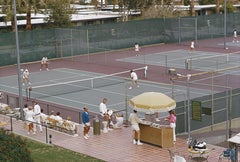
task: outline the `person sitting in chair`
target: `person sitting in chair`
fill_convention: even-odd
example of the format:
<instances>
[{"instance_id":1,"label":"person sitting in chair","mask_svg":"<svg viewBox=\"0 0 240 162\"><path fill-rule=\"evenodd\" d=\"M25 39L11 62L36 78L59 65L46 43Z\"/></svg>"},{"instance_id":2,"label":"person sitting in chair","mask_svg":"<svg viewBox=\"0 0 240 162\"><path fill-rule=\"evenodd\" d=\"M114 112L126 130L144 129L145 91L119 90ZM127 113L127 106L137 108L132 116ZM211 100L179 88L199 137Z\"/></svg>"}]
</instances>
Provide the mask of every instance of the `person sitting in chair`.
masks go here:
<instances>
[{"instance_id":1,"label":"person sitting in chair","mask_svg":"<svg viewBox=\"0 0 240 162\"><path fill-rule=\"evenodd\" d=\"M115 116L116 120L116 123L112 126L116 129L117 128L122 128L123 124L123 114L119 113L118 112Z\"/></svg>"}]
</instances>

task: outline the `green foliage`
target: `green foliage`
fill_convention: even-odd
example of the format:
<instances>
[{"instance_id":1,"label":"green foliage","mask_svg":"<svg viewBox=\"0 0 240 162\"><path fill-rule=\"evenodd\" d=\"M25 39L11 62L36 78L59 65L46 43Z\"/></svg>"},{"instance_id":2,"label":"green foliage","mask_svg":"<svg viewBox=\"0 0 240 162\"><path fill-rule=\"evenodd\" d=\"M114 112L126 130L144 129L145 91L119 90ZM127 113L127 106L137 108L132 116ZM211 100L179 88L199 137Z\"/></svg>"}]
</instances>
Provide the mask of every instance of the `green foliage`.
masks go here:
<instances>
[{"instance_id":1,"label":"green foliage","mask_svg":"<svg viewBox=\"0 0 240 162\"><path fill-rule=\"evenodd\" d=\"M199 1L198 1L200 5L207 5L212 4L216 4L216 0L201 0Z\"/></svg>"},{"instance_id":2,"label":"green foliage","mask_svg":"<svg viewBox=\"0 0 240 162\"><path fill-rule=\"evenodd\" d=\"M232 3L228 2L227 1L226 6L227 13L232 13L236 10L236 6L235 8ZM220 9L221 12L224 13L224 3Z\"/></svg>"},{"instance_id":3,"label":"green foliage","mask_svg":"<svg viewBox=\"0 0 240 162\"><path fill-rule=\"evenodd\" d=\"M59 147L42 143L37 142L20 136L18 136L12 133L8 133L5 129L0 129L0 139L1 143L0 148L0 161L3 162L60 162L58 161L65 162L70 162L68 161L75 162L83 161L86 162L102 162L104 161L82 154L78 153Z\"/></svg>"},{"instance_id":4,"label":"green foliage","mask_svg":"<svg viewBox=\"0 0 240 162\"><path fill-rule=\"evenodd\" d=\"M152 4L153 6L154 0L147 0L149 1L141 0L123 0L123 3L128 5L128 8L131 9L137 9L144 10L142 9L147 8L151 6Z\"/></svg>"},{"instance_id":5,"label":"green foliage","mask_svg":"<svg viewBox=\"0 0 240 162\"><path fill-rule=\"evenodd\" d=\"M62 27L67 27L71 25L71 14L73 13L73 9L70 6L70 5L69 1L63 0L56 0L58 1L52 0L48 0L46 3L46 13L48 13L50 14L48 18L44 19L49 23L55 25L53 26Z\"/></svg>"},{"instance_id":6,"label":"green foliage","mask_svg":"<svg viewBox=\"0 0 240 162\"><path fill-rule=\"evenodd\" d=\"M13 162L33 162L32 158L31 158L29 149L27 147L26 142L22 137L14 135L13 133L9 133L5 130L4 129L0 129L0 139L1 143L0 148L0 161Z\"/></svg>"},{"instance_id":7,"label":"green foliage","mask_svg":"<svg viewBox=\"0 0 240 162\"><path fill-rule=\"evenodd\" d=\"M191 1L192 0L184 0L184 4L185 6L190 5Z\"/></svg>"}]
</instances>

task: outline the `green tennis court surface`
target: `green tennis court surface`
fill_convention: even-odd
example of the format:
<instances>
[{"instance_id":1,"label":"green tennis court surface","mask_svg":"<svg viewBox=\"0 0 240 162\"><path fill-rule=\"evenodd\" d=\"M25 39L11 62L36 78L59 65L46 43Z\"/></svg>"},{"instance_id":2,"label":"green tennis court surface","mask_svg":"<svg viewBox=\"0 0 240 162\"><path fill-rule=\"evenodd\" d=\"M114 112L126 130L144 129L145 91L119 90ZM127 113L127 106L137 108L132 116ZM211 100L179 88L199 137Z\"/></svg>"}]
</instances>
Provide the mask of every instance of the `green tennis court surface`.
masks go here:
<instances>
[{"instance_id":1,"label":"green tennis court surface","mask_svg":"<svg viewBox=\"0 0 240 162\"><path fill-rule=\"evenodd\" d=\"M149 65L164 66L170 68L191 69L191 70L208 71L222 69L238 66L240 65L240 57L239 52L233 53L219 53L215 52L197 51L182 50L178 49L180 50L175 50L169 51L150 54L143 55L121 59L118 59L118 61L121 61L135 63L141 63Z\"/></svg>"},{"instance_id":2,"label":"green tennis court surface","mask_svg":"<svg viewBox=\"0 0 240 162\"><path fill-rule=\"evenodd\" d=\"M83 106L87 106L91 112L99 112L99 105L104 97L108 98L108 107L116 111L126 110L131 111L128 107L128 100L135 96L144 92L152 91L156 92L160 92L172 97L172 89L171 85L165 84L160 84L146 81L141 81L142 75L142 69L136 71L140 79L139 83L140 87L138 88L135 87L129 91L128 87L130 86L130 81L131 80L127 79L129 75L128 71L119 73L124 75L123 77L114 75L107 76L102 74L83 71L65 68L60 68L48 71L36 72L30 72L30 77L31 85L33 88L29 97L64 105L76 108L82 109ZM18 94L17 74L12 76L4 77L0 78L1 86L0 84L0 89L7 92L11 93ZM181 101L186 100L186 87L178 86L175 85L174 90L174 99L177 101ZM191 98L202 96L211 93L211 91L202 89L195 88L191 88ZM23 86L22 90L23 96L26 96L26 86Z\"/></svg>"}]
</instances>

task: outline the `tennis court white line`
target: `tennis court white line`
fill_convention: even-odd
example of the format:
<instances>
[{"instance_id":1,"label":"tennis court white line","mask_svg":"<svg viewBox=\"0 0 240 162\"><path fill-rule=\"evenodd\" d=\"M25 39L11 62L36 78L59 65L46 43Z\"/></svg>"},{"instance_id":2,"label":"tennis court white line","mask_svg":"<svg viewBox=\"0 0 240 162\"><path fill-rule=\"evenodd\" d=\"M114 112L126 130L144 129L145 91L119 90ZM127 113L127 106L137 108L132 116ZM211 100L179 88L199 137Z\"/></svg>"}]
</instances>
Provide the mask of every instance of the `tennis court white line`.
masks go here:
<instances>
[{"instance_id":1,"label":"tennis court white line","mask_svg":"<svg viewBox=\"0 0 240 162\"><path fill-rule=\"evenodd\" d=\"M86 73L73 72L74 70L73 69L61 68L59 68L63 70L55 70L58 71L71 74L75 74L76 76L76 74L80 76L87 76L90 77L88 76L93 77L93 76L94 75L95 75L99 76L101 74L97 75L98 73L91 72L85 71L80 70L82 71L80 72L84 72ZM89 74L89 73L93 75L87 75ZM68 71L71 70L73 71Z\"/></svg>"},{"instance_id":2,"label":"tennis court white line","mask_svg":"<svg viewBox=\"0 0 240 162\"><path fill-rule=\"evenodd\" d=\"M55 96L51 96L51 97L63 100L76 103L83 104L87 104L91 106L95 107L97 106L89 103L83 102L79 102L78 100L74 100L68 99L64 97L63 99L63 97ZM2 84L1 86L11 89L18 90L18 87L12 87L5 85ZM51 102L52 103L59 104L59 102L50 101L43 98L41 98L42 101ZM70 105L63 104L62 105L68 106Z\"/></svg>"}]
</instances>

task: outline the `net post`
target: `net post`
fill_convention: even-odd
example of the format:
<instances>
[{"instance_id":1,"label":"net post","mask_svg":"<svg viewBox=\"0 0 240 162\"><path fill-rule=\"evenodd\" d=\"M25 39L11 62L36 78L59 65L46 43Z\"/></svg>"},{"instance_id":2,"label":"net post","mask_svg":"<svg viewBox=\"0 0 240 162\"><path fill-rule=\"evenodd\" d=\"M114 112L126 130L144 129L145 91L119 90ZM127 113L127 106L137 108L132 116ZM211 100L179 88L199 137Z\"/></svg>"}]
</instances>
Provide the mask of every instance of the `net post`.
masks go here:
<instances>
[{"instance_id":1,"label":"net post","mask_svg":"<svg viewBox=\"0 0 240 162\"><path fill-rule=\"evenodd\" d=\"M91 79L91 86L92 90L94 87L93 83L93 79Z\"/></svg>"},{"instance_id":2,"label":"net post","mask_svg":"<svg viewBox=\"0 0 240 162\"><path fill-rule=\"evenodd\" d=\"M148 68L147 64L144 68L144 78L147 78L147 72Z\"/></svg>"},{"instance_id":3,"label":"net post","mask_svg":"<svg viewBox=\"0 0 240 162\"><path fill-rule=\"evenodd\" d=\"M168 69L167 60L167 58L168 60L167 55L165 55L165 68L166 66L165 70L165 74L168 74Z\"/></svg>"}]
</instances>

